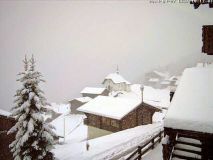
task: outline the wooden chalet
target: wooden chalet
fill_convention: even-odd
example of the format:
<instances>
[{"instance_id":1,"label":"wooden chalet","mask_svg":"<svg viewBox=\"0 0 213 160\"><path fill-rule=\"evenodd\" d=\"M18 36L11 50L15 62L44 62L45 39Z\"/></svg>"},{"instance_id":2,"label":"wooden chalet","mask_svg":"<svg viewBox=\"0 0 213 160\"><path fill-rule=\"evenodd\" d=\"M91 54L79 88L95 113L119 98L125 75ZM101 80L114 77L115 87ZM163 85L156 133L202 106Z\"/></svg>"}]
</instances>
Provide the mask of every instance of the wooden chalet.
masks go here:
<instances>
[{"instance_id":1,"label":"wooden chalet","mask_svg":"<svg viewBox=\"0 0 213 160\"><path fill-rule=\"evenodd\" d=\"M158 112L162 110L158 107L152 105L143 101L142 103L142 99L141 96L135 97L131 97L131 92L130 94L119 96L114 97L110 96L99 96L80 107L79 106L78 111L84 112L87 118L84 121L85 124L89 126L89 134L90 136L90 132L96 132L96 135L98 132L102 132L101 136L102 135L108 134L112 132L115 132L134 127L141 125L151 124L152 122L153 113ZM132 92L132 96L135 96L134 92L133 94Z\"/></svg>"},{"instance_id":2,"label":"wooden chalet","mask_svg":"<svg viewBox=\"0 0 213 160\"><path fill-rule=\"evenodd\" d=\"M171 105L165 118L165 123L164 132L165 136L163 146L163 159L166 160L184 159L191 160L213 160L213 117L212 119L213 112L213 68L207 67L200 68L197 67L184 70L183 77L182 77L173 99Z\"/></svg>"}]
</instances>

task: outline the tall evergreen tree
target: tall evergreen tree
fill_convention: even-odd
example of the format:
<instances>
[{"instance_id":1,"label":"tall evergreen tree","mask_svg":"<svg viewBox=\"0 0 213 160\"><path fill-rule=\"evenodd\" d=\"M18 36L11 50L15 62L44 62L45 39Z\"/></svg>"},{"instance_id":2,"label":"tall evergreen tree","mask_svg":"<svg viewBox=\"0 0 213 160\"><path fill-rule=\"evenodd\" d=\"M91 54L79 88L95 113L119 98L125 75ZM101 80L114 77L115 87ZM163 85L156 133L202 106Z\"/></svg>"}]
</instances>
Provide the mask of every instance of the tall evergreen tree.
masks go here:
<instances>
[{"instance_id":1,"label":"tall evergreen tree","mask_svg":"<svg viewBox=\"0 0 213 160\"><path fill-rule=\"evenodd\" d=\"M52 131L53 127L45 123L44 120L43 115L45 111L44 106L48 105L44 96L44 92L39 88L39 83L45 81L40 78L42 77L41 73L35 70L35 61L33 57L28 61L25 55L24 64L24 71L18 74L20 77L17 81L21 82L23 85L20 90L19 88L15 95L15 105L12 110L12 117L13 115L18 122L12 127L8 133L12 133L16 132L16 136L14 141L10 144L11 152L13 152L13 156L15 160L36 160L43 159L49 151L50 152L53 147L54 140L53 137L56 134Z\"/></svg>"}]
</instances>

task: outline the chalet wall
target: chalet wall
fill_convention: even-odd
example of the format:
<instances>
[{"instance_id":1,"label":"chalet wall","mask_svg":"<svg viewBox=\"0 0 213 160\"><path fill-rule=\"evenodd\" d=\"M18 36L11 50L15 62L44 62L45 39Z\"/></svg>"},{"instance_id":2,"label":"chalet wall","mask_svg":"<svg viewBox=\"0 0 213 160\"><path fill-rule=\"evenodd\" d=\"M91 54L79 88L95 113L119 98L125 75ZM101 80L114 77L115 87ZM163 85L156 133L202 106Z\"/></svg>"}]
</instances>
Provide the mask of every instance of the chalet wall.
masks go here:
<instances>
[{"instance_id":1,"label":"chalet wall","mask_svg":"<svg viewBox=\"0 0 213 160\"><path fill-rule=\"evenodd\" d=\"M90 126L96 127L102 129L109 131L115 132L120 130L120 121L106 117L99 116L91 114L86 114L87 118L84 121L84 123Z\"/></svg>"},{"instance_id":2,"label":"chalet wall","mask_svg":"<svg viewBox=\"0 0 213 160\"><path fill-rule=\"evenodd\" d=\"M151 124L152 122L152 118L154 113L157 112L152 108L154 107L149 107L148 105L144 104L141 110L142 115L143 116L139 118L142 118L142 125ZM140 117L140 114L139 115Z\"/></svg>"},{"instance_id":3,"label":"chalet wall","mask_svg":"<svg viewBox=\"0 0 213 160\"><path fill-rule=\"evenodd\" d=\"M8 130L13 126L14 126L16 122L15 119L11 118L12 117L8 117L1 115L0 116L0 131L3 131Z\"/></svg>"},{"instance_id":4,"label":"chalet wall","mask_svg":"<svg viewBox=\"0 0 213 160\"><path fill-rule=\"evenodd\" d=\"M94 94L86 93L82 93L83 98L84 97L87 97L94 98L98 96L100 94Z\"/></svg>"},{"instance_id":5,"label":"chalet wall","mask_svg":"<svg viewBox=\"0 0 213 160\"><path fill-rule=\"evenodd\" d=\"M142 108L144 107L138 107L137 110L137 124L139 125L143 125L143 113L144 115L143 110ZM144 116L146 116L145 114ZM150 123L151 123L151 122L150 121Z\"/></svg>"},{"instance_id":6,"label":"chalet wall","mask_svg":"<svg viewBox=\"0 0 213 160\"><path fill-rule=\"evenodd\" d=\"M138 125L137 122L137 114L136 110L135 110L131 112L121 120L121 130L122 130L134 127Z\"/></svg>"},{"instance_id":7,"label":"chalet wall","mask_svg":"<svg viewBox=\"0 0 213 160\"><path fill-rule=\"evenodd\" d=\"M96 115L91 114L87 114L86 112L86 115L87 117L85 121L87 121L87 125L92 126L99 128L101 128L101 117Z\"/></svg>"},{"instance_id":8,"label":"chalet wall","mask_svg":"<svg viewBox=\"0 0 213 160\"><path fill-rule=\"evenodd\" d=\"M101 117L101 128L105 130L112 131L113 132L120 131L120 121L118 120L105 117Z\"/></svg>"},{"instance_id":9,"label":"chalet wall","mask_svg":"<svg viewBox=\"0 0 213 160\"><path fill-rule=\"evenodd\" d=\"M96 115L85 113L87 117L84 121L84 124L102 129L109 131L115 132L130 128L132 128L141 125L151 124L152 122L152 117L156 110L155 110L151 107L144 105L142 106L144 107L140 106L132 111L120 120L112 119L113 118L104 117Z\"/></svg>"},{"instance_id":10,"label":"chalet wall","mask_svg":"<svg viewBox=\"0 0 213 160\"><path fill-rule=\"evenodd\" d=\"M0 143L1 141L0 146L1 151L0 154L0 160L13 160L13 157L11 151L10 153L9 145L14 141L15 137L15 133L13 134L11 134L7 135L7 131L0 131Z\"/></svg>"}]
</instances>

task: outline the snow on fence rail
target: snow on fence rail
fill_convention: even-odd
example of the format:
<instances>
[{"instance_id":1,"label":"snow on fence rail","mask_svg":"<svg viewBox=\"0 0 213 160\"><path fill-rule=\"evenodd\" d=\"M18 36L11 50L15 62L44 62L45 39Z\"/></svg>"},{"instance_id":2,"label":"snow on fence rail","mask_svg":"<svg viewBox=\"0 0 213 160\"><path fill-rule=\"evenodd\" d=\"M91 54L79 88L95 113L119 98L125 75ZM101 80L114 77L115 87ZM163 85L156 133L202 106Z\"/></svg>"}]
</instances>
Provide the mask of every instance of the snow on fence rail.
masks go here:
<instances>
[{"instance_id":1,"label":"snow on fence rail","mask_svg":"<svg viewBox=\"0 0 213 160\"><path fill-rule=\"evenodd\" d=\"M140 126L122 131L106 136L95 139L90 141L89 143L93 145L94 141L98 141L98 145L92 146L96 148L95 150L91 149L90 151L85 154L84 154L82 159L101 160L105 160L112 159L110 160L120 159L120 158L125 156L132 152L140 145L142 145L157 135L163 130L163 126L162 123L154 123L156 124L152 124ZM109 144L105 147L106 144L104 144L105 142ZM104 146L100 147L100 143ZM108 142L105 141L107 140Z\"/></svg>"},{"instance_id":2,"label":"snow on fence rail","mask_svg":"<svg viewBox=\"0 0 213 160\"><path fill-rule=\"evenodd\" d=\"M137 150L132 153L126 160L141 160L143 155L149 151L150 149L154 149L156 143L161 142L163 131L160 131L159 133L146 143L144 145L140 146L138 146Z\"/></svg>"}]
</instances>

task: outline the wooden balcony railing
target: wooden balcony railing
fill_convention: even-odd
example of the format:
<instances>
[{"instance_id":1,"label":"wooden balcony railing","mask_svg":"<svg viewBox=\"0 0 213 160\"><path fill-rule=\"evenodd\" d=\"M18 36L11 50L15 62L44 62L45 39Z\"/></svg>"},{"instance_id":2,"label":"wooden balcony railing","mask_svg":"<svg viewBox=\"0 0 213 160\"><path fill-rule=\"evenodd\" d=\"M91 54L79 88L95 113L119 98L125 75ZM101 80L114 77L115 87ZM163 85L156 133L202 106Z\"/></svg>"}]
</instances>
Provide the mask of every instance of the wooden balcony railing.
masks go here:
<instances>
[{"instance_id":1,"label":"wooden balcony railing","mask_svg":"<svg viewBox=\"0 0 213 160\"><path fill-rule=\"evenodd\" d=\"M139 146L138 146L137 150L136 150L125 160L142 160L142 156L146 153L151 149L154 149L156 143L161 142L162 138L163 131L161 131L151 139L144 144L145 145Z\"/></svg>"}]
</instances>

